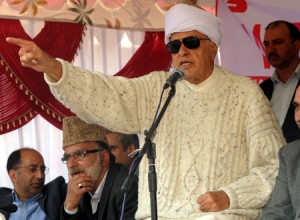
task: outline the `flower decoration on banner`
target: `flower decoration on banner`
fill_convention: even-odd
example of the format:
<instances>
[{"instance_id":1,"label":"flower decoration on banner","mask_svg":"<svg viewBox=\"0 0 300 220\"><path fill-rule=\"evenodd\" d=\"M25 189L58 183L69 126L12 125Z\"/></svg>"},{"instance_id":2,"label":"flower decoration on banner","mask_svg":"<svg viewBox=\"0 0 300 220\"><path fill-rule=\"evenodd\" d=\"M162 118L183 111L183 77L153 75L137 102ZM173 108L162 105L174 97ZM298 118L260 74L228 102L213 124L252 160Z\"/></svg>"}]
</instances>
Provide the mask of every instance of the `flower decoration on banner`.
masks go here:
<instances>
[{"instance_id":1,"label":"flower decoration on banner","mask_svg":"<svg viewBox=\"0 0 300 220\"><path fill-rule=\"evenodd\" d=\"M156 3L159 8L163 11L167 11L168 10L174 5L178 3L183 3L181 2L194 4L196 5L197 4L197 0L180 0L182 1L176 0L157 0Z\"/></svg>"},{"instance_id":2,"label":"flower decoration on banner","mask_svg":"<svg viewBox=\"0 0 300 220\"><path fill-rule=\"evenodd\" d=\"M65 3L67 1L65 0L22 0L7 0L8 3L11 7L12 8L20 12L19 13L19 14L23 14L31 10L32 11L32 15L35 16L38 12L38 7L43 7L47 9L54 10L61 9Z\"/></svg>"},{"instance_id":3,"label":"flower decoration on banner","mask_svg":"<svg viewBox=\"0 0 300 220\"><path fill-rule=\"evenodd\" d=\"M150 10L149 8L143 8L143 6L141 2L139 1L134 1L133 3L134 7L133 9L136 14L136 17L132 18L131 20L134 24L135 22L134 28L139 29L143 29L145 28L145 24L147 24L151 26L151 23L148 18L149 18Z\"/></svg>"},{"instance_id":4,"label":"flower decoration on banner","mask_svg":"<svg viewBox=\"0 0 300 220\"><path fill-rule=\"evenodd\" d=\"M71 0L72 4L76 7L74 7L67 9L77 14L77 17L73 20L76 22L84 24L87 22L89 25L93 25L92 19L88 16L91 14L92 14L95 9L91 6L94 5L95 1L89 1L89 5L87 2L87 0ZM91 4L92 3L94 4Z\"/></svg>"},{"instance_id":5,"label":"flower decoration on banner","mask_svg":"<svg viewBox=\"0 0 300 220\"><path fill-rule=\"evenodd\" d=\"M115 25L112 25L111 21L107 19L104 19L106 23L106 25L107 27L112 29L112 28L116 29L120 29L121 25L121 23L119 19L115 19Z\"/></svg>"},{"instance_id":6,"label":"flower decoration on banner","mask_svg":"<svg viewBox=\"0 0 300 220\"><path fill-rule=\"evenodd\" d=\"M207 11L209 11L215 14L215 12L213 8L203 6L197 3L197 0L157 0L156 2L156 6L162 11L166 11L170 9L173 6L178 3L187 3L197 5L203 9Z\"/></svg>"},{"instance_id":7,"label":"flower decoration on banner","mask_svg":"<svg viewBox=\"0 0 300 220\"><path fill-rule=\"evenodd\" d=\"M163 30L163 17L164 11L157 6L156 1L158 0L0 0L0 17L4 18L27 19L36 19L48 21L69 22L74 22L84 24L91 26L98 26L119 29L132 29L144 31L159 31Z\"/></svg>"},{"instance_id":8,"label":"flower decoration on banner","mask_svg":"<svg viewBox=\"0 0 300 220\"><path fill-rule=\"evenodd\" d=\"M110 9L116 9L125 4L127 0L113 0L115 1L109 0L101 0L101 1L103 5L104 6Z\"/></svg>"},{"instance_id":9,"label":"flower decoration on banner","mask_svg":"<svg viewBox=\"0 0 300 220\"><path fill-rule=\"evenodd\" d=\"M209 8L208 2L214 2L216 1L204 0L0 0L0 17L4 18L23 19L36 19L48 21L69 22L75 22L92 26L96 26L120 29L131 29L143 31L163 31L164 25L164 17L165 11L173 5L180 2L187 2L196 4L200 6L202 1L206 5L205 9L214 13L213 6Z\"/></svg>"},{"instance_id":10,"label":"flower decoration on banner","mask_svg":"<svg viewBox=\"0 0 300 220\"><path fill-rule=\"evenodd\" d=\"M115 1L107 0L101 0L100 2L101 6L107 10L108 11L115 10L120 8L125 9L124 4L129 0L113 0ZM115 21L113 26L112 22L109 19L105 18L104 20L108 28L120 29L121 25L120 19L114 18Z\"/></svg>"}]
</instances>

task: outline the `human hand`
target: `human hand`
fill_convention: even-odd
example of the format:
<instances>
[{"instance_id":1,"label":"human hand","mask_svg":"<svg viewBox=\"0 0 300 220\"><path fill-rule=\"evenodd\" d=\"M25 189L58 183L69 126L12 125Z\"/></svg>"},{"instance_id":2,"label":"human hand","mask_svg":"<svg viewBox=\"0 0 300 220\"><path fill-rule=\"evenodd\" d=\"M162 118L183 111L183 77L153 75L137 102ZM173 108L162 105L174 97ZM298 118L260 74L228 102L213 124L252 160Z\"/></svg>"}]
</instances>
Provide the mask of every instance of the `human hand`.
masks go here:
<instances>
[{"instance_id":1,"label":"human hand","mask_svg":"<svg viewBox=\"0 0 300 220\"><path fill-rule=\"evenodd\" d=\"M6 40L9 43L14 44L20 47L19 54L21 63L24 67L28 67L33 69L39 72L41 72L44 70L43 69L40 63L42 56L43 51L32 41L24 40L24 39L8 37Z\"/></svg>"},{"instance_id":2,"label":"human hand","mask_svg":"<svg viewBox=\"0 0 300 220\"><path fill-rule=\"evenodd\" d=\"M62 72L62 68L60 62L56 60L48 54L41 49L35 42L22 39L18 38L7 37L6 40L9 43L14 44L20 47L19 52L20 59L22 66L30 68L38 72L44 72L48 74L51 78L57 81L61 78Z\"/></svg>"},{"instance_id":3,"label":"human hand","mask_svg":"<svg viewBox=\"0 0 300 220\"><path fill-rule=\"evenodd\" d=\"M93 184L91 176L86 175L86 174L82 172L69 177L69 180L68 185L67 194L65 202L65 207L69 210L75 210L78 206L80 202L80 200L84 193L89 192L87 191L92 191Z\"/></svg>"},{"instance_id":4,"label":"human hand","mask_svg":"<svg viewBox=\"0 0 300 220\"><path fill-rule=\"evenodd\" d=\"M223 191L213 191L211 192L207 192L197 198L197 202L199 205L199 209L204 212L218 212L229 208L230 206L230 200L227 194Z\"/></svg>"}]
</instances>

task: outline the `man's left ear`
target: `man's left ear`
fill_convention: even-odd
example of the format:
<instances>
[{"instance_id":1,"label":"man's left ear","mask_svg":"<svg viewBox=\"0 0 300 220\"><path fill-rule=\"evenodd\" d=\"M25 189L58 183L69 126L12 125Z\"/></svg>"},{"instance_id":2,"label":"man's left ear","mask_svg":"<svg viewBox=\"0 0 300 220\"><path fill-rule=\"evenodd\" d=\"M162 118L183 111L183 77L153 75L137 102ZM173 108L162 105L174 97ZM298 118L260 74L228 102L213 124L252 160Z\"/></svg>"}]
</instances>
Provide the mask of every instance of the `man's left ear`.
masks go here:
<instances>
[{"instance_id":1,"label":"man's left ear","mask_svg":"<svg viewBox=\"0 0 300 220\"><path fill-rule=\"evenodd\" d=\"M212 55L212 59L214 60L216 56L218 49L217 45L212 41L210 41L211 50L212 54L210 55Z\"/></svg>"},{"instance_id":2,"label":"man's left ear","mask_svg":"<svg viewBox=\"0 0 300 220\"><path fill-rule=\"evenodd\" d=\"M294 45L294 49L295 47L298 51L300 48L300 40L295 40L293 44Z\"/></svg>"},{"instance_id":3,"label":"man's left ear","mask_svg":"<svg viewBox=\"0 0 300 220\"><path fill-rule=\"evenodd\" d=\"M12 182L14 183L16 178L16 171L14 169L10 169L8 175L9 173L9 176Z\"/></svg>"},{"instance_id":4,"label":"man's left ear","mask_svg":"<svg viewBox=\"0 0 300 220\"><path fill-rule=\"evenodd\" d=\"M101 152L101 166L104 167L108 167L110 162L110 155L108 150L103 150L105 151Z\"/></svg>"},{"instance_id":5,"label":"man's left ear","mask_svg":"<svg viewBox=\"0 0 300 220\"><path fill-rule=\"evenodd\" d=\"M135 148L134 144L130 144L128 148L127 147L128 151L129 155L131 153L135 150Z\"/></svg>"}]
</instances>

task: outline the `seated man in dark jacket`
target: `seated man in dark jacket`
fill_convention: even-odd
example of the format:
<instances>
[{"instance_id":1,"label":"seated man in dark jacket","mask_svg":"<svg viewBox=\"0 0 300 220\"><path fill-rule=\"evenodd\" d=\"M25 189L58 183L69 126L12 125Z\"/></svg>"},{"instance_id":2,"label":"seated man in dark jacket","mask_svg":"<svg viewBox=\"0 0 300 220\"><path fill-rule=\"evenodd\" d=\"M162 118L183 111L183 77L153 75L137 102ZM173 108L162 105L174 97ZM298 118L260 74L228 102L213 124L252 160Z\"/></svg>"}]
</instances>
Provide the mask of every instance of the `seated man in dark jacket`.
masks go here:
<instances>
[{"instance_id":1,"label":"seated man in dark jacket","mask_svg":"<svg viewBox=\"0 0 300 220\"><path fill-rule=\"evenodd\" d=\"M113 162L114 158L110 151L105 138L104 128L93 124L87 124L77 117L64 118L63 125L63 147L64 153L62 160L67 166L69 173L69 179L66 199L62 210L61 219L100 220L116 220L123 216L123 219L133 220L137 207L137 179L134 179L132 184L127 193L123 211L122 206L124 196L120 189L128 174L127 169L122 165Z\"/></svg>"},{"instance_id":2,"label":"seated man in dark jacket","mask_svg":"<svg viewBox=\"0 0 300 220\"><path fill-rule=\"evenodd\" d=\"M270 198L268 202L264 208L262 214L262 220L299 220L300 214L300 192L299 188L300 180L300 139L299 139L287 144L280 149L279 154L279 169L278 174L274 188ZM295 96L293 100L294 108L295 108L294 115L294 119L298 127L300 128L300 86L298 86L296 90ZM299 134L300 132L298 128L298 130Z\"/></svg>"},{"instance_id":3,"label":"seated man in dark jacket","mask_svg":"<svg viewBox=\"0 0 300 220\"><path fill-rule=\"evenodd\" d=\"M40 220L44 220L48 219L55 220L59 219L60 213L60 208L64 201L66 189L65 181L63 177L59 177L45 185L44 186L45 178L45 174L47 170L42 155L36 150L29 148L21 148L11 153L7 161L7 171L15 189L6 188L4 187L0 188L0 208L0 212L4 215L6 219L13 219Z\"/></svg>"}]
</instances>

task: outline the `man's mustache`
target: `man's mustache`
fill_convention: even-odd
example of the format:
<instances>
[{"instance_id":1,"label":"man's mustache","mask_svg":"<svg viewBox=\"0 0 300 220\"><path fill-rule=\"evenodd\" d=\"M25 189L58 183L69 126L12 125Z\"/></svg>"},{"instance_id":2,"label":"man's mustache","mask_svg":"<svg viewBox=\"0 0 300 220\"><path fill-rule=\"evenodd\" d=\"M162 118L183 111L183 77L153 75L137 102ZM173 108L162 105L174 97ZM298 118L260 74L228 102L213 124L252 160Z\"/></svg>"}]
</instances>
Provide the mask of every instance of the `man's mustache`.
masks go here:
<instances>
[{"instance_id":1,"label":"man's mustache","mask_svg":"<svg viewBox=\"0 0 300 220\"><path fill-rule=\"evenodd\" d=\"M268 55L268 59L276 58L280 58L280 57L277 53L273 52L272 52Z\"/></svg>"},{"instance_id":2,"label":"man's mustache","mask_svg":"<svg viewBox=\"0 0 300 220\"><path fill-rule=\"evenodd\" d=\"M85 171L81 169L71 169L73 170L69 170L71 171L69 172L71 176L77 175L77 174L81 173L85 173Z\"/></svg>"}]
</instances>

